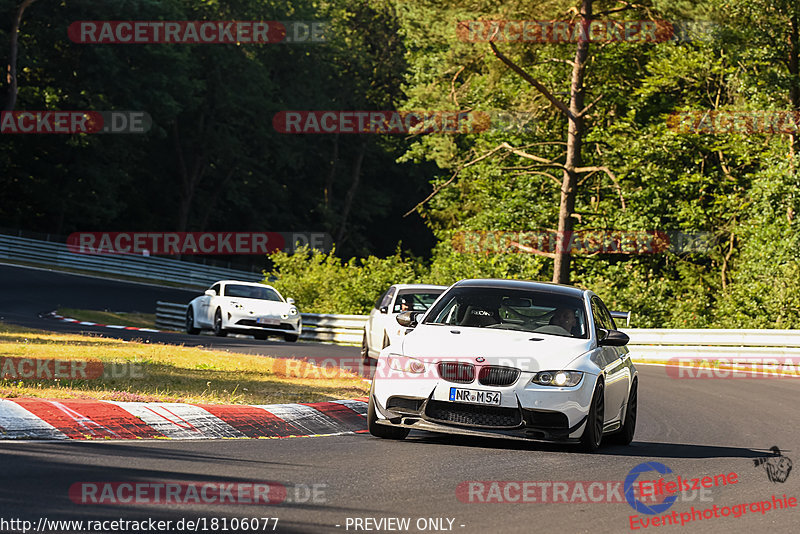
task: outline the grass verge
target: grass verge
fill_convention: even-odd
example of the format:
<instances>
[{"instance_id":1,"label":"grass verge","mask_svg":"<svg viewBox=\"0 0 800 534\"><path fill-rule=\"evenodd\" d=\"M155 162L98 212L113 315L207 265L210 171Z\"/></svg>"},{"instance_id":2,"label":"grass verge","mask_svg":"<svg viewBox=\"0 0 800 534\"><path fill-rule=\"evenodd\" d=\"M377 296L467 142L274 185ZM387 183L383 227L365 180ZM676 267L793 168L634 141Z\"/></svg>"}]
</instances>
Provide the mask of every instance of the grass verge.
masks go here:
<instances>
[{"instance_id":1,"label":"grass verge","mask_svg":"<svg viewBox=\"0 0 800 534\"><path fill-rule=\"evenodd\" d=\"M57 313L62 316L79 320L98 323L102 324L127 326L143 328L156 328L155 323L156 318L155 314L150 314L135 312L118 312L91 310L86 310L67 308L58 308Z\"/></svg>"},{"instance_id":2,"label":"grass verge","mask_svg":"<svg viewBox=\"0 0 800 534\"><path fill-rule=\"evenodd\" d=\"M93 336L53 333L29 329L0 323L0 397L91 398L108 400L240 404L264 404L294 402L314 402L365 396L369 386L360 376L345 370L321 370L306 362L188 347L118 340Z\"/></svg>"}]
</instances>

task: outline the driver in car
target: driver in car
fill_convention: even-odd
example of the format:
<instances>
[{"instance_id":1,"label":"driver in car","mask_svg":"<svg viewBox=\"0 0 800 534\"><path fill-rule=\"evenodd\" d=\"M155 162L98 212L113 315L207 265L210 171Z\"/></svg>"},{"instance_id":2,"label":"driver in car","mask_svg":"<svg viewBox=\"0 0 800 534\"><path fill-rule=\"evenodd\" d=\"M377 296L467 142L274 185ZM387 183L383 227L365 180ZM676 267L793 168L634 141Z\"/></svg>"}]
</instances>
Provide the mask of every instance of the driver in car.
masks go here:
<instances>
[{"instance_id":1,"label":"driver in car","mask_svg":"<svg viewBox=\"0 0 800 534\"><path fill-rule=\"evenodd\" d=\"M566 331L571 333L577 322L574 310L567 308L557 308L549 322L550 325L560 326Z\"/></svg>"}]
</instances>

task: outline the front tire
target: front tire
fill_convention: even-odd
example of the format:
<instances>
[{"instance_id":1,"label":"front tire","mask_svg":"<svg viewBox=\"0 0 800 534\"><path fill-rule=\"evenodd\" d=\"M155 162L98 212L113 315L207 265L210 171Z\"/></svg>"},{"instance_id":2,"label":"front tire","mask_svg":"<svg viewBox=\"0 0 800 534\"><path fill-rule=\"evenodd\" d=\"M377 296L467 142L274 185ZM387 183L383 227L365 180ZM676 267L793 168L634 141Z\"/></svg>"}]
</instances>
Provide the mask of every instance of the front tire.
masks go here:
<instances>
[{"instance_id":1,"label":"front tire","mask_svg":"<svg viewBox=\"0 0 800 534\"><path fill-rule=\"evenodd\" d=\"M200 333L200 329L195 327L193 309L191 305L187 309L185 323L185 329L188 334L192 335L196 335Z\"/></svg>"},{"instance_id":2,"label":"front tire","mask_svg":"<svg viewBox=\"0 0 800 534\"><path fill-rule=\"evenodd\" d=\"M589 412L587 416L586 425L584 432L580 439L582 449L586 452L594 452L600 447L602 440L604 421L604 383L599 378L593 395Z\"/></svg>"},{"instance_id":3,"label":"front tire","mask_svg":"<svg viewBox=\"0 0 800 534\"><path fill-rule=\"evenodd\" d=\"M403 440L409 433L411 429L399 427L394 427L378 424L377 419L376 410L371 388L370 392L367 417L368 429L371 435L384 439Z\"/></svg>"},{"instance_id":4,"label":"front tire","mask_svg":"<svg viewBox=\"0 0 800 534\"><path fill-rule=\"evenodd\" d=\"M634 436L636 424L638 404L638 379L633 382L629 396L624 423L620 431L609 437L612 443L625 446L629 445L632 441Z\"/></svg>"},{"instance_id":5,"label":"front tire","mask_svg":"<svg viewBox=\"0 0 800 534\"><path fill-rule=\"evenodd\" d=\"M221 309L218 308L215 313L213 326L214 334L219 337L224 337L228 335L228 332L223 328L222 323L222 314Z\"/></svg>"}]
</instances>

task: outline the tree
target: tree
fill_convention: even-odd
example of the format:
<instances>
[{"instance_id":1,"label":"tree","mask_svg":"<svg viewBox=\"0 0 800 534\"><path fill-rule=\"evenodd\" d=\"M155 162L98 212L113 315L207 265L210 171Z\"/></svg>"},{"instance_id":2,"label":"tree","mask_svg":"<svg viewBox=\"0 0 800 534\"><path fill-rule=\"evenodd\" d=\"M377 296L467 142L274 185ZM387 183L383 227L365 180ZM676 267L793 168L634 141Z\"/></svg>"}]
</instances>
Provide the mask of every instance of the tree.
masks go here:
<instances>
[{"instance_id":1,"label":"tree","mask_svg":"<svg viewBox=\"0 0 800 534\"><path fill-rule=\"evenodd\" d=\"M7 96L3 109L7 111L11 111L15 108L18 88L17 62L18 50L19 30L25 10L37 0L23 0L17 11L11 30L11 39L6 81L8 85Z\"/></svg>"}]
</instances>

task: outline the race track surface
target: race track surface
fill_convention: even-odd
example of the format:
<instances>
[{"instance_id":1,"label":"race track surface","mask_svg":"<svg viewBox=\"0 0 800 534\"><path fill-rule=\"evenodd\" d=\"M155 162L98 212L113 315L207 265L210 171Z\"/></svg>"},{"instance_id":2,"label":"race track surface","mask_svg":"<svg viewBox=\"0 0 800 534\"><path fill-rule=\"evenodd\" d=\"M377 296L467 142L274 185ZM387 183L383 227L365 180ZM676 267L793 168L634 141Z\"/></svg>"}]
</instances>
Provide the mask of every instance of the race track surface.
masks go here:
<instances>
[{"instance_id":1,"label":"race track surface","mask_svg":"<svg viewBox=\"0 0 800 534\"><path fill-rule=\"evenodd\" d=\"M573 447L414 433L401 443L379 439L368 434L259 440L68 442L0 442L0 518L32 521L35 527L41 518L83 520L170 520L172 527L181 519L206 521L196 531L223 531L220 521L238 518L278 518L277 532L461 532L466 533L631 532L631 520L671 515L691 517L691 511L735 506L781 498L800 498L800 473L791 470L791 461L800 461L798 442L800 382L795 379L673 379L660 366L640 365L639 424L631 447L608 446L593 454L581 453ZM183 292L86 279L79 282L53 273L34 274L5 266L0 270L10 289L0 306L0 314L9 322L63 331L92 330L39 319L35 314L61 305L88 307L98 301L86 291L99 291L114 310L124 305L141 310L156 299L179 300ZM570 493L570 502L476 502L481 498L522 500L518 489L525 483L541 482L534 496L554 482L619 483L619 490L630 471L643 462L658 462L671 470L665 481L736 474L735 484L684 493L660 515L637 514L622 494L621 503L584 502ZM257 505L222 499L183 501L138 503L119 500L83 503L81 491L90 486L97 496L104 482L128 483L140 488L177 482L202 484L258 483L287 488L274 503ZM797 506L763 513L750 506L744 515L690 521L683 526L637 526L636 532L796 532L800 517ZM316 351L352 353L358 349L306 344L290 344L152 334L151 341L185 342L186 338L238 350L307 356ZM508 492L491 494L492 481L518 481ZM396 522L376 523L387 518L409 518L409 529L398 531ZM482 482L486 491L467 492L471 482ZM270 522L246 531L272 532ZM643 479L658 479L653 471L639 475ZM0 522L3 532L17 530ZM769 452L776 445L783 457Z\"/></svg>"},{"instance_id":2,"label":"race track surface","mask_svg":"<svg viewBox=\"0 0 800 534\"><path fill-rule=\"evenodd\" d=\"M0 278L3 282L3 296L0 300L0 321L28 327L68 333L87 333L127 340L141 340L153 343L179 344L276 357L306 358L322 362L344 361L355 368L360 360L358 348L312 343L288 343L278 340L259 341L252 338L219 338L209 335L194 336L183 333L162 332L116 331L101 327L83 326L40 317L60 307L127 312L155 313L157 300L187 304L201 292L127 282L0 264Z\"/></svg>"}]
</instances>

